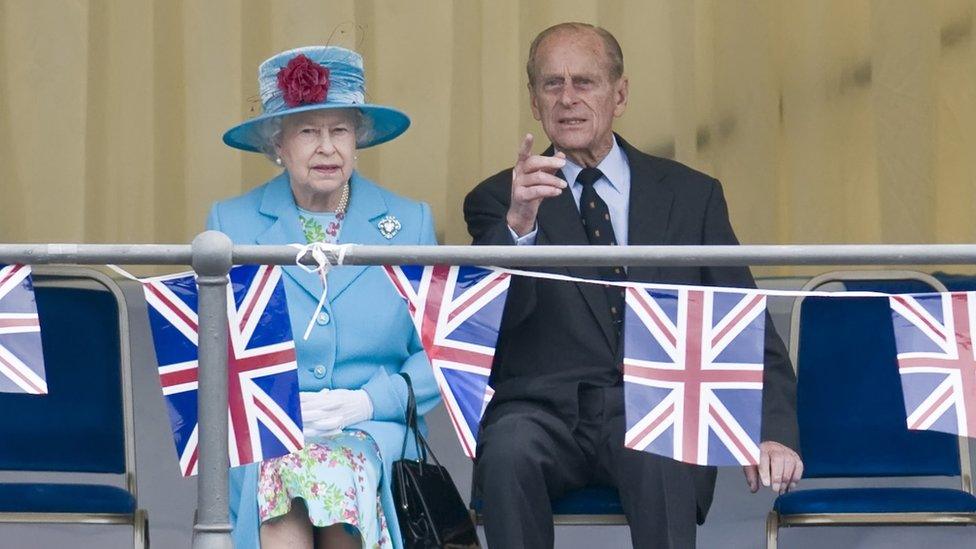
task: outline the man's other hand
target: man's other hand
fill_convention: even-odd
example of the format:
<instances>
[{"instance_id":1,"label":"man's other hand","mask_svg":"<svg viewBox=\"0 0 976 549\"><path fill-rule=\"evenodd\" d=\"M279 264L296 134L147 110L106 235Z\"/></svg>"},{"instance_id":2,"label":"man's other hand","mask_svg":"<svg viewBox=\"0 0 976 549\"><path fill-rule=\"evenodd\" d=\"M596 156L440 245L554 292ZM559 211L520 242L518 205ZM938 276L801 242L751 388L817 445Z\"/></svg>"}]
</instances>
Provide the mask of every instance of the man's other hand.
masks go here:
<instances>
[{"instance_id":1,"label":"man's other hand","mask_svg":"<svg viewBox=\"0 0 976 549\"><path fill-rule=\"evenodd\" d=\"M770 441L760 443L760 462L758 466L753 465L742 467L751 492L756 493L761 485L769 487L779 495L795 488L803 473L803 464L798 454L791 449L779 443Z\"/></svg>"}]
</instances>

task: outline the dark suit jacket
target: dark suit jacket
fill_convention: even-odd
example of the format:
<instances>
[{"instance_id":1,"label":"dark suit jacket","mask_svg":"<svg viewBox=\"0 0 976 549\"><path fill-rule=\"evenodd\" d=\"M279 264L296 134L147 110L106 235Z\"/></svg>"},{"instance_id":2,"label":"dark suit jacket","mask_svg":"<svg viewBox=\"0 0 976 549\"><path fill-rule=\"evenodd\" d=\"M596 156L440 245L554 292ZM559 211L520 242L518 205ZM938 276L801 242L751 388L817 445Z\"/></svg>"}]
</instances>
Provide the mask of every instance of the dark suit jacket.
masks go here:
<instances>
[{"instance_id":1,"label":"dark suit jacket","mask_svg":"<svg viewBox=\"0 0 976 549\"><path fill-rule=\"evenodd\" d=\"M574 426L578 412L577 396L580 384L611 386L622 383L617 367L621 362L616 330L611 319L605 291L596 285L516 278L509 291L491 378L495 393L491 404L512 400L528 400L543 403ZM627 157L631 173L628 244L635 245L724 245L739 244L730 223L722 188L717 180L676 162L643 154L617 135L617 141ZM767 314L766 321L762 440L776 441L794 449L798 448L795 397L795 376L784 346ZM511 194L511 167L483 181L465 197L464 215L475 245L508 245L515 244L505 221ZM634 281L734 287L756 287L751 273L746 267L629 267L628 279ZM536 245L580 245L588 243L572 194L567 188L560 196L544 200L539 209ZM696 488L702 520L711 500L715 475L714 468L696 468ZM600 278L596 267L538 269L590 279Z\"/></svg>"}]
</instances>

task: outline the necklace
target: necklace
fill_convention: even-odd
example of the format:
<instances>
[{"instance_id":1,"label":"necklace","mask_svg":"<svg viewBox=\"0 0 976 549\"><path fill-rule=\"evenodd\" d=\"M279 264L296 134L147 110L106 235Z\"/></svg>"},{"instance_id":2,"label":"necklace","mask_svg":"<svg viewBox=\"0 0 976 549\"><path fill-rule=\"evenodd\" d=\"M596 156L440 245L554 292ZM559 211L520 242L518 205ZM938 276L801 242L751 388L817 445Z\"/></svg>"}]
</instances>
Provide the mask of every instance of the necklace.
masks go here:
<instances>
[{"instance_id":1,"label":"necklace","mask_svg":"<svg viewBox=\"0 0 976 549\"><path fill-rule=\"evenodd\" d=\"M346 182L343 187L341 193L339 201L335 211L337 218L341 218L340 216L344 217L344 213L345 213L348 206L350 195L350 186L348 182Z\"/></svg>"},{"instance_id":2,"label":"necklace","mask_svg":"<svg viewBox=\"0 0 976 549\"><path fill-rule=\"evenodd\" d=\"M347 182L343 187L341 192L339 201L334 212L334 219L328 221L324 228L319 220L310 215L309 216L299 213L299 221L304 234L308 243L319 242L334 244L338 241L338 235L348 207L350 196L350 186Z\"/></svg>"}]
</instances>

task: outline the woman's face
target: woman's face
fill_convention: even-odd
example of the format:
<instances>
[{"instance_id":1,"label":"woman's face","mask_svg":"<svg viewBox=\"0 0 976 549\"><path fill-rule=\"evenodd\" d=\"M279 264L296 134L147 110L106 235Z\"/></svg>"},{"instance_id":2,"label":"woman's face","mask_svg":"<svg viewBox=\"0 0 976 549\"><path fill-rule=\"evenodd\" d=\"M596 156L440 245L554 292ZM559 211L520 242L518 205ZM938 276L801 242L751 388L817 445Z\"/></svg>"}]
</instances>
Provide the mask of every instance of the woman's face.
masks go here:
<instances>
[{"instance_id":1,"label":"woman's face","mask_svg":"<svg viewBox=\"0 0 976 549\"><path fill-rule=\"evenodd\" d=\"M298 206L311 211L332 211L337 206L341 193L337 192L350 178L355 166L356 139L355 130L355 113L351 109L310 111L287 116L282 121L282 128L275 149L290 177L292 190Z\"/></svg>"}]
</instances>

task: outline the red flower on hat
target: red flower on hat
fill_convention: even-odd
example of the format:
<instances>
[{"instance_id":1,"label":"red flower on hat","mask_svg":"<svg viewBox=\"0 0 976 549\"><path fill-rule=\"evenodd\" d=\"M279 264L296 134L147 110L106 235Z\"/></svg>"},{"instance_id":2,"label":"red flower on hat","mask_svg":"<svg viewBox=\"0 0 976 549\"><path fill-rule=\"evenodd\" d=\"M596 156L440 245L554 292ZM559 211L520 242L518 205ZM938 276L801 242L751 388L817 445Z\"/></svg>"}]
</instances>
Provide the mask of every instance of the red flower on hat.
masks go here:
<instances>
[{"instance_id":1,"label":"red flower on hat","mask_svg":"<svg viewBox=\"0 0 976 549\"><path fill-rule=\"evenodd\" d=\"M319 103L324 101L328 93L330 70L312 61L303 54L299 54L290 60L286 66L280 70L277 76L277 86L283 93L284 101L290 108L303 104Z\"/></svg>"}]
</instances>

